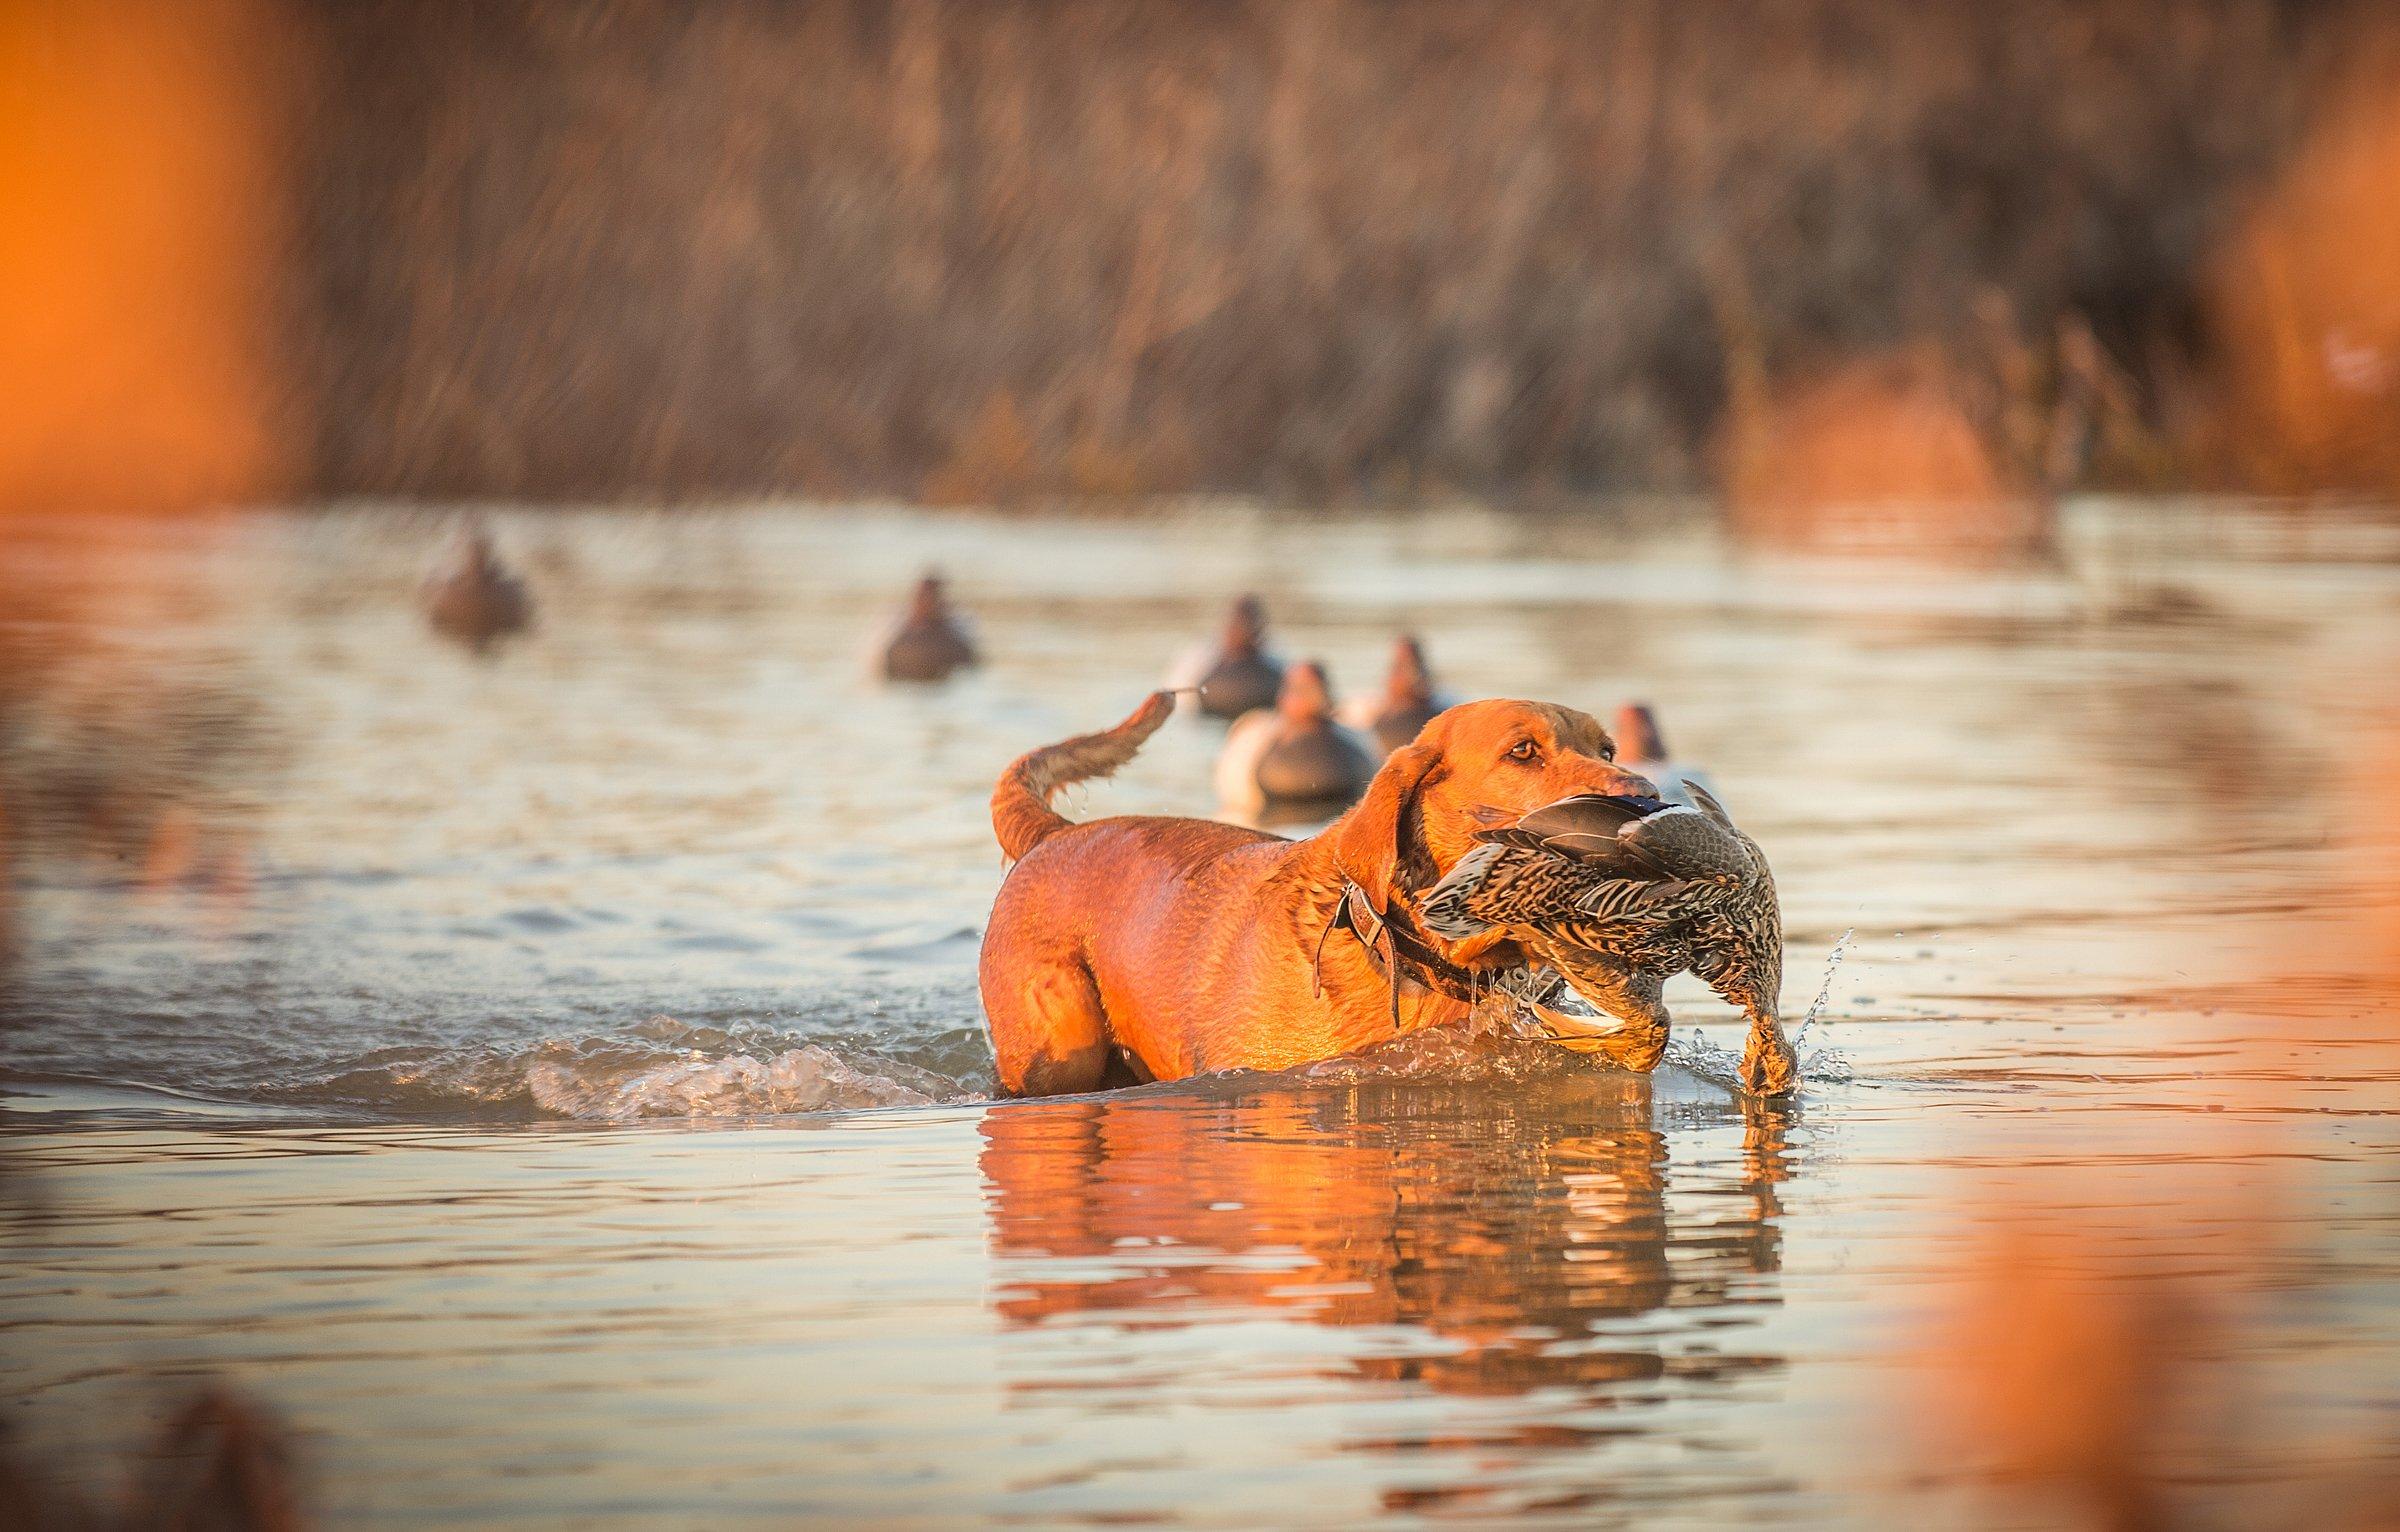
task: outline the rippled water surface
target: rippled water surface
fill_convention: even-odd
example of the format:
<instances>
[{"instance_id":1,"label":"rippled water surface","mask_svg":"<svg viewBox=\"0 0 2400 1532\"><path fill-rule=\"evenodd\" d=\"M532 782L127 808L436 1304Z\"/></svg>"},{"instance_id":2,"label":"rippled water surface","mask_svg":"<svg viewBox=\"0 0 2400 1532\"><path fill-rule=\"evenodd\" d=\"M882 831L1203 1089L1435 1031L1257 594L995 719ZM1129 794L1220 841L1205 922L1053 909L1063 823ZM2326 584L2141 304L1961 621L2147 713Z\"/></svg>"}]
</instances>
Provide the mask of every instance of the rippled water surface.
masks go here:
<instances>
[{"instance_id":1,"label":"rippled water surface","mask_svg":"<svg viewBox=\"0 0 2400 1532\"><path fill-rule=\"evenodd\" d=\"M1742 559L1674 520L1517 521L1468 513L1297 522L1240 510L1133 520L1003 520L890 511L495 515L540 607L534 634L485 658L440 643L412 602L443 518L359 510L9 546L15 651L54 655L13 724L20 967L1 1046L14 1248L0 1291L14 1434L76 1485L98 1489L195 1377L229 1378L292 1424L316 1502L342 1523L928 1522L1833 1521L1952 1510L1974 1474L1926 1433L1944 1385L1916 1348L1992 1209L2029 1198L2164 1220L2153 1264L2202 1272L2233 1315L2206 1349L2215 1391L2252 1411L2242 1431L2178 1430L2162 1468L2231 1517L2288 1506L2291 1484L2400 1463L2400 1125L2388 986L2320 937L2330 912L2390 883L2389 824L2361 828L2354 787L2390 691L2400 567L2373 523L2296 523L2227 507L2085 504L2069 508L2056 559L2026 570L1941 574ZM1706 1071L1738 1028L1696 984L1673 986L1686 1063L1639 1082L1540 1046L1440 1036L1305 1070L1050 1102L990 1104L973 956L1000 869L983 811L993 773L1024 747L1116 719L1239 589L1264 592L1286 649L1367 686L1397 628L1421 631L1449 688L1606 707L1645 697L1774 858L1788 913L1794 1017L1853 929L1813 1044L1840 1050L1793 1108L1743 1108ZM927 562L948 568L991 663L946 688L892 691L863 679L866 638ZM1206 812L1214 731L1180 720L1073 812Z\"/></svg>"}]
</instances>

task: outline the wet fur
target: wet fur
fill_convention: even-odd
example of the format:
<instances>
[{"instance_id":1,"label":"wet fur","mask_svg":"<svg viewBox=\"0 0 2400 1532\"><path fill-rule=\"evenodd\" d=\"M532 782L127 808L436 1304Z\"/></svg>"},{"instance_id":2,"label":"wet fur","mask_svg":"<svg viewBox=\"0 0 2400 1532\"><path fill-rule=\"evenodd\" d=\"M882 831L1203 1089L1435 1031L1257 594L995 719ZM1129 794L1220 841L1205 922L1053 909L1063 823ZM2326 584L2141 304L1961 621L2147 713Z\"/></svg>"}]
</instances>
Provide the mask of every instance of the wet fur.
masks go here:
<instances>
[{"instance_id":1,"label":"wet fur","mask_svg":"<svg viewBox=\"0 0 2400 1532\"><path fill-rule=\"evenodd\" d=\"M1324 939L1347 877L1380 909L1462 969L1496 973L1525 960L1503 931L1454 942L1430 935L1415 920L1415 900L1470 848L1492 809L1519 814L1573 793L1642 791L1648 785L1608 763L1614 747L1597 721L1571 709L1514 700L1470 703L1443 713L1382 766L1357 807L1319 835L1298 842L1208 820L1126 816L1073 825L1048 806L1058 787L1121 767L1172 710L1172 694L1160 692L1116 728L1031 752L1005 771L992 800L995 834L1016 863L999 893L983 945L979 977L1002 1091L1014 1095L1056 1094L1231 1068L1276 1068L1355 1050L1395 1035L1393 1005L1381 974L1355 939ZM1460 1022L1468 1004L1406 981L1400 997L1397 1031ZM1538 763L1512 760L1513 744L1537 741Z\"/></svg>"}]
</instances>

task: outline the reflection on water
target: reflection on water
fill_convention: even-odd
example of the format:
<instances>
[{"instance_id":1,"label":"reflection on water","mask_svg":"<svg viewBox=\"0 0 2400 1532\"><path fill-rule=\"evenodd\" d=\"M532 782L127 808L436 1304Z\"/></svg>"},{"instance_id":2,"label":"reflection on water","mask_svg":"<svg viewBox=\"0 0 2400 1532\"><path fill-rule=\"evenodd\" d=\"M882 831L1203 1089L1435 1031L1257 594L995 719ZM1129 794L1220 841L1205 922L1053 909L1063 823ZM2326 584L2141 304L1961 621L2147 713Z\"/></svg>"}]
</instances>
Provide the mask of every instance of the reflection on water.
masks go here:
<instances>
[{"instance_id":1,"label":"reflection on water","mask_svg":"<svg viewBox=\"0 0 2400 1532\"><path fill-rule=\"evenodd\" d=\"M902 514L493 515L495 534L540 601L539 626L488 655L440 643L414 602L446 523L398 513L247 518L213 539L140 528L111 545L112 583L31 532L0 547L0 655L15 658L0 739L18 861L17 968L0 1040L11 1249L0 1275L1 1372L22 1446L85 1499L209 1377L275 1409L337 1522L1350 1525L1376 1518L1820 1525L1963 1515L1978 1466L1913 1440L1912 1400L2028 1431L1996 1457L2041 1464L2040 1420L2113 1407L2091 1380L2173 1378L2194 1346L2238 1361L2258 1419L2145 1442L2139 1503L2272 1520L2329 1474L2390 1464L2389 1379L2400 1367L2400 1246L2389 965L2322 937L2356 895L2387 887L2394 818L2338 788L2380 718L2400 611L2393 536L2371 521L2292 523L2235 509L2081 503L2043 567L1921 577L1737 559L1704 536L1627 517L1531 523L1461 511L1402 518L1053 521ZM1692 985L1673 991L1681 1051L1647 1083L1506 1039L1427 1033L1353 1060L1078 1100L991 1104L972 965L999 871L983 807L994 769L1025 746L1117 717L1241 589L1262 590L1290 647L1365 678L1403 627L1424 633L1456 688L1609 706L1646 696L1776 859L1800 998L1854 929L1815 1037L1855 1070L1813 1072L1797 1112L1743 1114L1705 1067L1740 1024ZM2088 1344L1941 1351L1948 1389L1915 1387L1900 1351L1925 1309L1951 1307L1984 1339L1980 1224L2014 1204L2083 1209L2138 1256L2137 1281L2184 1272L2227 1319L2179 1351L2111 1321L2076 1236L2025 1310ZM938 689L873 685L860 646L921 568L941 563L979 624L986 668ZM1209 812L1217 729L1183 719L1075 811Z\"/></svg>"},{"instance_id":2,"label":"reflection on water","mask_svg":"<svg viewBox=\"0 0 2400 1532\"><path fill-rule=\"evenodd\" d=\"M1594 1339L1594 1322L1662 1309L1772 1302L1763 1282L1777 1267L1774 1185L1789 1174L1782 1113L1761 1110L1751 1124L1738 1197L1724 1203L1681 1200L1670 1218L1668 1142L1654 1122L1650 1082L1596 1073L1550 1078L1520 1094L1511 1122L1496 1130L1485 1098L1424 1083L1235 1095L1198 1109L1134 1095L1018 1105L982 1119L1000 1314L1019 1325L1090 1316L1134 1332L1207 1320L1232 1308L1265 1308L1333 1327L1403 1327L1421 1338L1409 1354L1348 1357L1343 1376L1471 1394L1518 1394L1549 1387L1588 1390L1666 1375L1671 1362L1657 1345L1622 1348ZM1770 1360L1714 1354L1676 1359L1675 1376L1696 1381Z\"/></svg>"}]
</instances>

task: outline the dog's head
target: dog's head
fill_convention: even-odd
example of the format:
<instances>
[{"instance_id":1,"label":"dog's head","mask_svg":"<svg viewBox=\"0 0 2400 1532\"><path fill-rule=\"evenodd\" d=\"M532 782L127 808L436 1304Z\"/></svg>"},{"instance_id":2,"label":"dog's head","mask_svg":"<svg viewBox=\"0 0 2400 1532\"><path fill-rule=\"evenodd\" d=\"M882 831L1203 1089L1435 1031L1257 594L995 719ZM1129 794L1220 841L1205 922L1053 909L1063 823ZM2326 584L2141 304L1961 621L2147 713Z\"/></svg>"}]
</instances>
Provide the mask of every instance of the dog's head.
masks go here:
<instances>
[{"instance_id":1,"label":"dog's head","mask_svg":"<svg viewBox=\"0 0 2400 1532\"><path fill-rule=\"evenodd\" d=\"M1378 911L1408 905L1472 848L1475 833L1565 797L1585 793L1654 795L1653 784L1614 765L1615 743L1596 719L1574 709L1528 701L1488 700L1455 706L1430 720L1414 742L1388 758L1359 804L1328 831L1341 872L1361 888Z\"/></svg>"}]
</instances>

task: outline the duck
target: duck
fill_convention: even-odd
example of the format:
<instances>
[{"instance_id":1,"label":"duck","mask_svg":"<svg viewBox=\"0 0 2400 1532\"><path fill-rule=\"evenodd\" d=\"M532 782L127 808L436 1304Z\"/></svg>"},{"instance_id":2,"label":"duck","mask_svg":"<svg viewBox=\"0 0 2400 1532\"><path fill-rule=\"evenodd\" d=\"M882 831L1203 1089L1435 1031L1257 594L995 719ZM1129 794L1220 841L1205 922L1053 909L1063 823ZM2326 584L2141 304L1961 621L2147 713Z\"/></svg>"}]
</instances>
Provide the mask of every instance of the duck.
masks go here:
<instances>
[{"instance_id":1,"label":"duck","mask_svg":"<svg viewBox=\"0 0 2400 1532\"><path fill-rule=\"evenodd\" d=\"M1661 997L1666 978L1689 970L1749 1017L1753 1030L1741 1064L1744 1085L1765 1095L1789 1090L1798 1068L1779 1022L1784 933L1773 874L1762 851L1704 786L1685 804L1654 796L1586 794L1566 798L1476 834L1477 843L1427 894L1421 910L1426 929L1455 941L1504 928L1604 1016L1584 1019L1539 1003L1529 1006L1553 1039L1645 1071L1655 1066L1666 1045L1669 1019Z\"/></svg>"},{"instance_id":2,"label":"duck","mask_svg":"<svg viewBox=\"0 0 2400 1532\"><path fill-rule=\"evenodd\" d=\"M978 663L978 653L964 625L947 601L945 582L937 571L929 571L918 580L904 614L876 647L876 664L886 680L935 683Z\"/></svg>"},{"instance_id":3,"label":"duck","mask_svg":"<svg viewBox=\"0 0 2400 1532\"><path fill-rule=\"evenodd\" d=\"M1362 795L1381 759L1365 738L1336 720L1329 680L1322 665L1310 660L1288 667L1273 707L1254 710L1238 721L1229 733L1216 767L1216 784L1224 806L1242 813L1299 806L1344 807Z\"/></svg>"},{"instance_id":4,"label":"duck","mask_svg":"<svg viewBox=\"0 0 2400 1532\"><path fill-rule=\"evenodd\" d=\"M1619 748L1615 764L1648 780L1659 789L1658 796L1669 802L1697 806L1697 793L1716 794L1715 785L1706 773L1691 765L1674 761L1665 744L1653 709L1644 703L1628 703L1617 708L1612 718L1611 733Z\"/></svg>"},{"instance_id":5,"label":"duck","mask_svg":"<svg viewBox=\"0 0 2400 1532\"><path fill-rule=\"evenodd\" d=\"M1284 680L1285 663L1265 650L1265 614L1262 600L1254 594L1244 594L1233 604L1216 645L1198 647L1175 666L1169 688L1196 694L1199 711L1206 717L1235 721L1254 711L1274 707Z\"/></svg>"},{"instance_id":6,"label":"duck","mask_svg":"<svg viewBox=\"0 0 2400 1532\"><path fill-rule=\"evenodd\" d=\"M428 619L435 631L480 653L504 638L523 632L532 624L532 602L524 582L500 561L487 531L479 525L464 527L453 539L443 561L426 576L422 592Z\"/></svg>"},{"instance_id":7,"label":"duck","mask_svg":"<svg viewBox=\"0 0 2400 1532\"><path fill-rule=\"evenodd\" d=\"M1380 696L1358 699L1345 710L1346 721L1373 739L1385 757L1412 742L1429 721L1455 703L1455 699L1435 690L1420 640L1411 633L1396 639L1384 690Z\"/></svg>"}]
</instances>

